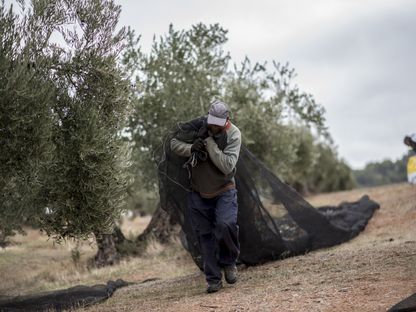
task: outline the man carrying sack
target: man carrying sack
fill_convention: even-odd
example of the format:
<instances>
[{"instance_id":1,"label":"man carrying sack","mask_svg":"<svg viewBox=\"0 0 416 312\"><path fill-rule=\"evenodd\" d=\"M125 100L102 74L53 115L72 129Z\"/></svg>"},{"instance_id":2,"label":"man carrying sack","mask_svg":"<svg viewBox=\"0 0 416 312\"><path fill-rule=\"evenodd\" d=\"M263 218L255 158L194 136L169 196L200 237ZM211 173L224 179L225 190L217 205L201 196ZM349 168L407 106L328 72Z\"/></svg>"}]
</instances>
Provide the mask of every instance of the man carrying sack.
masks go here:
<instances>
[{"instance_id":1,"label":"man carrying sack","mask_svg":"<svg viewBox=\"0 0 416 312\"><path fill-rule=\"evenodd\" d=\"M204 273L208 284L207 292L212 293L222 289L222 275L221 268L223 268L226 282L233 285L237 280L237 272L236 261L240 251L237 220L238 207L237 200L237 191L234 178L241 145L241 132L230 120L229 107L221 101L217 100L211 104L208 115L202 118L202 125L198 132L198 136L192 144L184 142L174 136L170 143L171 150L178 155L189 158L187 164L190 171L192 191L189 193L188 202L192 227L198 239L204 264Z\"/></svg>"}]
</instances>

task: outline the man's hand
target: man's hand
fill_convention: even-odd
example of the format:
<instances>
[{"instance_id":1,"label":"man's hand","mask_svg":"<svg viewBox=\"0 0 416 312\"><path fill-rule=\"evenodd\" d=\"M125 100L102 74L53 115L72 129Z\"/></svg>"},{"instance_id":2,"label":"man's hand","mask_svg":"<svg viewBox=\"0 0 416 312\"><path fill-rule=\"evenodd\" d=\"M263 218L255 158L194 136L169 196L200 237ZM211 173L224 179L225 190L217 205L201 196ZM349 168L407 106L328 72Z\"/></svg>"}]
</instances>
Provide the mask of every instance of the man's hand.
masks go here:
<instances>
[{"instance_id":1,"label":"man's hand","mask_svg":"<svg viewBox=\"0 0 416 312\"><path fill-rule=\"evenodd\" d=\"M208 129L206 125L203 126L199 129L197 137L201 138L202 139L206 139L209 135Z\"/></svg>"},{"instance_id":2,"label":"man's hand","mask_svg":"<svg viewBox=\"0 0 416 312\"><path fill-rule=\"evenodd\" d=\"M205 149L205 144L206 144L204 140L200 138L199 138L195 140L191 147L191 153L198 151L204 151Z\"/></svg>"}]
</instances>

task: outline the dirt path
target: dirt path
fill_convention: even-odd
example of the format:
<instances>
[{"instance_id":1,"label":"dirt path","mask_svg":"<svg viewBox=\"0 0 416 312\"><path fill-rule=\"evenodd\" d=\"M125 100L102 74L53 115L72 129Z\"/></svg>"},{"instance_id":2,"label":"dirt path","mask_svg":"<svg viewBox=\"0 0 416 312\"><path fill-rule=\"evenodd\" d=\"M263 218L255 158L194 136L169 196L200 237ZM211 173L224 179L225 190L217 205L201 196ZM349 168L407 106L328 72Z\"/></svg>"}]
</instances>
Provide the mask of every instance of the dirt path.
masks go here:
<instances>
[{"instance_id":1,"label":"dirt path","mask_svg":"<svg viewBox=\"0 0 416 312\"><path fill-rule=\"evenodd\" d=\"M400 300L416 292L416 188L405 184L320 195L308 199L315 205L336 204L344 200L355 200L365 193L381 204L381 208L372 219L364 232L350 242L330 248L309 253L304 255L249 268L241 268L239 282L233 286L227 286L220 292L208 296L205 292L205 285L203 275L198 273L171 279L166 279L133 286L120 290L110 299L104 303L84 310L85 311L318 311L384 311ZM195 268L190 266L189 271L195 272Z\"/></svg>"}]
</instances>

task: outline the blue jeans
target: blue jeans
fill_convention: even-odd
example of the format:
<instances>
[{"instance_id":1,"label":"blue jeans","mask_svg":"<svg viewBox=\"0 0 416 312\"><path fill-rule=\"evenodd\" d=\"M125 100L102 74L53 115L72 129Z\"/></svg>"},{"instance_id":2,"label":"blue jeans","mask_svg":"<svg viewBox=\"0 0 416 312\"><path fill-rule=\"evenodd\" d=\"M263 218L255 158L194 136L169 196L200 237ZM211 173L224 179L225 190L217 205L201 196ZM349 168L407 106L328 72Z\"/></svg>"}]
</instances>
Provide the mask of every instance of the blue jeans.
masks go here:
<instances>
[{"instance_id":1,"label":"blue jeans","mask_svg":"<svg viewBox=\"0 0 416 312\"><path fill-rule=\"evenodd\" d=\"M237 189L231 189L213 198L207 199L202 197L196 192L190 192L188 199L188 206L190 210L191 224L199 243L204 263L204 272L208 283L217 282L222 279L221 267L235 264L240 251L240 247L238 237L239 228L237 224L237 215L238 211L237 196Z\"/></svg>"}]
</instances>

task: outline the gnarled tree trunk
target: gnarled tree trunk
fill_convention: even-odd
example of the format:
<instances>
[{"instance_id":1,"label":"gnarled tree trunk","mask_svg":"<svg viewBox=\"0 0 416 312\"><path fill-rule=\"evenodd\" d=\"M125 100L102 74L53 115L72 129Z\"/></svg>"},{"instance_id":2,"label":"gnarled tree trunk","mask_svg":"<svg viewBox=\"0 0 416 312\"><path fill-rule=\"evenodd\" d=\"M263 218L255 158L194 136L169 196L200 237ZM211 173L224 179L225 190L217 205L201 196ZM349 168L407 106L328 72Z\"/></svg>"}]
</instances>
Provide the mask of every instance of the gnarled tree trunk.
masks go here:
<instances>
[{"instance_id":1,"label":"gnarled tree trunk","mask_svg":"<svg viewBox=\"0 0 416 312\"><path fill-rule=\"evenodd\" d=\"M98 249L97 253L94 258L94 266L99 267L116 264L120 261L121 255L117 250L115 240L113 234L101 234L96 236L96 240Z\"/></svg>"},{"instance_id":2,"label":"gnarled tree trunk","mask_svg":"<svg viewBox=\"0 0 416 312\"><path fill-rule=\"evenodd\" d=\"M167 212L163 210L159 203L156 210L154 213L150 222L146 228L135 240L127 240L119 227L115 227L113 234L96 235L98 251L93 260L93 265L99 267L110 265L118 263L123 256L141 255L145 250L150 239L152 239L163 244L168 244L173 234L176 234L175 223Z\"/></svg>"},{"instance_id":3,"label":"gnarled tree trunk","mask_svg":"<svg viewBox=\"0 0 416 312\"><path fill-rule=\"evenodd\" d=\"M172 235L175 230L173 225L177 224L175 223L167 212L161 208L159 203L156 210L154 213L150 222L146 228L143 233L138 236L137 241L138 243L147 241L151 238L163 244L165 244L169 242Z\"/></svg>"}]
</instances>

